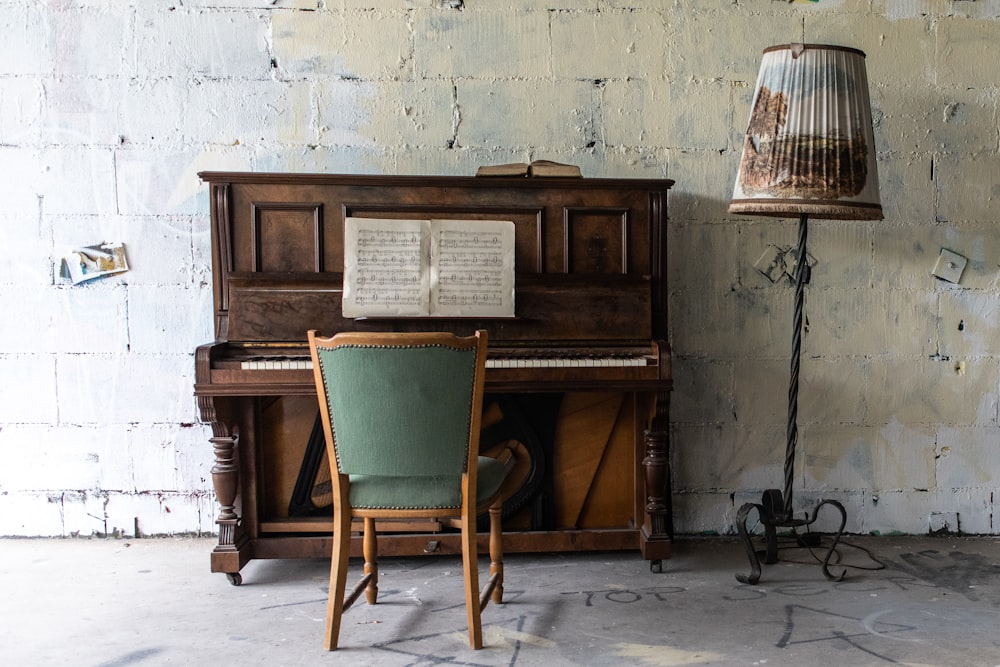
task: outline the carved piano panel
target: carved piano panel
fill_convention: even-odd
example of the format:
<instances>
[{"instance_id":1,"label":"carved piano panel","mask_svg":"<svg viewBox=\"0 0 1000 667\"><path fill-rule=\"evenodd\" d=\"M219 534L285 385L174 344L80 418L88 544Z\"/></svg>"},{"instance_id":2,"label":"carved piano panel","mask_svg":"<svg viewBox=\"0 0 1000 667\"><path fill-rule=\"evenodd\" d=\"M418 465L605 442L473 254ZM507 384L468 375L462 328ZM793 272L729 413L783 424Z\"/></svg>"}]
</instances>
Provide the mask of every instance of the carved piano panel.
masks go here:
<instances>
[{"instance_id":1,"label":"carved piano panel","mask_svg":"<svg viewBox=\"0 0 1000 667\"><path fill-rule=\"evenodd\" d=\"M505 427L516 421L514 431L482 440L491 455L512 457L518 466L505 510L506 545L512 551L638 548L652 562L669 556L670 528L666 430L671 375L666 333L665 232L668 180L646 180L351 176L206 172L200 175L210 186L216 341L197 348L195 389L203 419L213 425L216 462L213 472L219 503L220 541L212 556L212 568L238 581L240 568L251 558L315 557L329 555L331 522L321 514L299 516L289 508L304 470L315 412L314 381L307 362L306 331L313 327L325 334L348 330L449 330L461 334L485 327L491 336L487 388ZM514 319L351 319L341 316L344 219L350 217L467 219L515 222L516 310ZM396 532L379 541L386 555L424 553L431 541L400 526L379 526ZM458 551L455 537L442 531L432 538L438 552Z\"/></svg>"}]
</instances>

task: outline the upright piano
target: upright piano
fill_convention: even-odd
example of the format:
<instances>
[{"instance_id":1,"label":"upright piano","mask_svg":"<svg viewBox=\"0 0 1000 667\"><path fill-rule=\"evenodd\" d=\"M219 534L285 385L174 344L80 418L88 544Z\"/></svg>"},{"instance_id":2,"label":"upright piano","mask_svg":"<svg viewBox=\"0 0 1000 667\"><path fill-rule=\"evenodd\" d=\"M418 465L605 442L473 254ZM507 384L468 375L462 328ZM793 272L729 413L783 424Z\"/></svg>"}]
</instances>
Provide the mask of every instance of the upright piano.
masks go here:
<instances>
[{"instance_id":1,"label":"upright piano","mask_svg":"<svg viewBox=\"0 0 1000 667\"><path fill-rule=\"evenodd\" d=\"M198 175L209 186L215 341L196 348L196 395L202 421L211 425L215 459L211 474L218 503L218 543L211 555L211 569L238 585L242 568L250 559L324 557L331 553L332 513L322 494L330 473L316 425L317 406L305 332L441 330L466 335L479 328L489 331L489 353L481 453L502 458L512 470L504 494L505 550L517 552L638 549L655 570L669 556L672 536L668 426L671 359L667 342L666 225L669 179L398 176L205 172ZM342 316L345 218L404 219L506 220L515 224L515 314L511 319L349 318ZM434 523L379 525L381 554L461 553L457 535Z\"/></svg>"}]
</instances>

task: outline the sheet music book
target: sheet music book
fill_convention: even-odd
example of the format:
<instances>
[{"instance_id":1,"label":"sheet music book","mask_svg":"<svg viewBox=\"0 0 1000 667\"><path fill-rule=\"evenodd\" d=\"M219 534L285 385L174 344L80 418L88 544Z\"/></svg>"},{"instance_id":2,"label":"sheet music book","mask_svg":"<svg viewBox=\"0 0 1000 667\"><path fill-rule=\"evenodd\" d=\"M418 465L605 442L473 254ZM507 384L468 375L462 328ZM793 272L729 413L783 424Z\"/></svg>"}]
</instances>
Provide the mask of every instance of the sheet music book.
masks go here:
<instances>
[{"instance_id":1,"label":"sheet music book","mask_svg":"<svg viewBox=\"0 0 1000 667\"><path fill-rule=\"evenodd\" d=\"M342 310L344 317L514 317L514 249L515 225L512 221L439 219L429 220L346 218L345 225L344 285Z\"/></svg>"}]
</instances>

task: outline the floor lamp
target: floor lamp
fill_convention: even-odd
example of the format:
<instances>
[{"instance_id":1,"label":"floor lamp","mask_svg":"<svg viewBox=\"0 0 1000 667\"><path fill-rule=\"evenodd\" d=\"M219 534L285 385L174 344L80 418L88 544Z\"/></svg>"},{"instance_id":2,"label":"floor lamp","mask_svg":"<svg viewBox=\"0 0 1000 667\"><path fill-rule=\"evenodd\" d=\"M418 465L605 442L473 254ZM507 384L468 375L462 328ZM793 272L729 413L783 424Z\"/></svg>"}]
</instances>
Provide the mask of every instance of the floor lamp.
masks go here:
<instances>
[{"instance_id":1,"label":"floor lamp","mask_svg":"<svg viewBox=\"0 0 1000 667\"><path fill-rule=\"evenodd\" d=\"M821 564L826 578L841 579L829 571L829 562L846 524L846 510L837 500L823 499L809 515L796 518L793 508L794 457L798 438L797 413L804 287L810 281L806 247L809 218L856 220L878 220L883 218L879 197L872 123L864 52L852 48L828 45L794 44L770 47L764 50L730 210L733 214L799 218L799 229L794 275L795 295L783 489L766 489L760 504L746 502L737 513L737 528L750 558L751 574L736 576L740 582L756 584L761 574L760 562L777 563L777 530L814 524L822 507L829 506L839 511L841 524ZM765 532L765 551L755 552L746 521L755 509Z\"/></svg>"}]
</instances>

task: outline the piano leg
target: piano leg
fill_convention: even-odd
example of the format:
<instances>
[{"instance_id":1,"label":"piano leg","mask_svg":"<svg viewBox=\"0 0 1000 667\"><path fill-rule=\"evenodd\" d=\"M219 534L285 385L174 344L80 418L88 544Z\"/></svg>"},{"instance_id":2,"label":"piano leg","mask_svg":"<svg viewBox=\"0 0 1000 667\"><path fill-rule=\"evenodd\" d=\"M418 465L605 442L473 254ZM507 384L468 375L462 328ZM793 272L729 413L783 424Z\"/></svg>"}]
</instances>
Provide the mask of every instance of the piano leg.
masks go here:
<instances>
[{"instance_id":1,"label":"piano leg","mask_svg":"<svg viewBox=\"0 0 1000 667\"><path fill-rule=\"evenodd\" d=\"M213 484L220 510L216 523L219 527L219 542L213 551L211 571L216 572L224 572L232 585L239 585L243 582L239 571L248 559L248 555L243 552L237 542L237 531L240 521L236 509L236 501L238 496L240 468L237 459L238 431L230 429L226 422L220 419L217 413L215 401L208 397L199 397L199 405L203 420L212 424L213 436L210 440L214 449L215 463L211 469Z\"/></svg>"},{"instance_id":2,"label":"piano leg","mask_svg":"<svg viewBox=\"0 0 1000 667\"><path fill-rule=\"evenodd\" d=\"M661 392L657 397L656 413L652 420L651 428L644 431L645 456L642 462L644 471L645 493L645 513L644 522L640 532L640 548L644 559L649 560L651 571L662 572L662 560L670 557L673 534L672 509L672 488L670 476L668 419L667 418L669 395Z\"/></svg>"}]
</instances>

